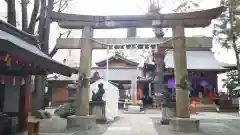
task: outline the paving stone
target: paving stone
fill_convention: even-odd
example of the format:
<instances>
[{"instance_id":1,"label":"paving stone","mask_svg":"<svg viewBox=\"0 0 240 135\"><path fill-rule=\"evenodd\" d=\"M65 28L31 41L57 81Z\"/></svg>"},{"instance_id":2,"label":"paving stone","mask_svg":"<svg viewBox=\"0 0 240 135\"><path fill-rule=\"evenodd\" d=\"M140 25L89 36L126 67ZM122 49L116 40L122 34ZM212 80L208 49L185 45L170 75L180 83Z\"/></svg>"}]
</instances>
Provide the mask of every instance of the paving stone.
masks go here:
<instances>
[{"instance_id":1,"label":"paving stone","mask_svg":"<svg viewBox=\"0 0 240 135\"><path fill-rule=\"evenodd\" d=\"M103 135L139 135L158 135L156 130L154 129L152 121L149 116L150 115L144 114L123 114L121 115L122 119L111 125L106 131Z\"/></svg>"},{"instance_id":2,"label":"paving stone","mask_svg":"<svg viewBox=\"0 0 240 135\"><path fill-rule=\"evenodd\" d=\"M240 120L232 120L220 119L218 120L208 118L210 119L208 119L200 120L200 132L196 133L184 133L176 132L169 130L169 129L168 125L162 125L158 122L162 119L160 118L155 118L157 117L153 118L152 119L154 123L154 126L158 133L158 135L239 135L240 129L240 124L239 126Z\"/></svg>"},{"instance_id":3,"label":"paving stone","mask_svg":"<svg viewBox=\"0 0 240 135\"><path fill-rule=\"evenodd\" d=\"M76 128L69 129L61 133L55 133L58 135L72 135L70 134L77 135L239 135L240 131L240 117L237 115L225 113L201 113L198 115L192 115L191 117L200 119L200 132L196 133L184 133L176 132L169 130L168 125L160 125L161 118L161 114L160 110L147 110L145 114L125 114L120 111L118 120L112 123L102 124L97 125L97 128L87 131L81 131L80 129ZM55 135L55 134L45 134L48 135ZM44 133L39 135L45 135Z\"/></svg>"}]
</instances>

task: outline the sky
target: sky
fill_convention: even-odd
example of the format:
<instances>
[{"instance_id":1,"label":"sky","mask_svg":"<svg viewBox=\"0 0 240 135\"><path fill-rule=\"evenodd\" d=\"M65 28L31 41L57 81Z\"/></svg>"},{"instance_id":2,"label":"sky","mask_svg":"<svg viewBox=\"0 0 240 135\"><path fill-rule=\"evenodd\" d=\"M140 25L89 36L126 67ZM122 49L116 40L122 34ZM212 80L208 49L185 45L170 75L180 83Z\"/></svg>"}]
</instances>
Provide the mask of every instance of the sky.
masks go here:
<instances>
[{"instance_id":1,"label":"sky","mask_svg":"<svg viewBox=\"0 0 240 135\"><path fill-rule=\"evenodd\" d=\"M73 0L68 3L68 8L63 12L69 13L91 15L135 15L144 14L147 12L148 4L148 0ZM68 59L70 66L77 64L80 58L80 50L60 50L54 57L54 59L60 62L63 62L63 59ZM231 63L235 63L235 59L233 51L227 51L224 49L220 48L220 45L214 42L213 51L217 59L222 62ZM105 38L109 37L122 38L127 36L127 29L114 29L112 30L94 30L94 37L99 37L97 38L105 37ZM186 29L185 32L186 36L212 36L212 31L213 25L208 26L210 27L204 28L198 28ZM50 42L50 50L55 46L57 37L58 37L60 32L65 31L58 27L57 23L52 23L51 26L50 39L49 44ZM170 13L175 8L177 4L173 2L175 0L161 0L160 4L162 8L162 13ZM213 8L219 6L220 0L194 0L196 1L200 1L200 9L206 9ZM93 63L107 58L106 51L102 51L94 50L93 53ZM137 37L154 37L152 29L137 29ZM0 3L1 7L0 12L0 18L4 20L6 16L7 6L4 0L1 0ZM81 36L81 30L73 30L69 37L80 38ZM17 11L17 19L20 23L21 19L21 15L20 4L18 3L16 5ZM30 0L31 2L28 8L29 11L31 11L33 6L32 0ZM171 36L171 30L167 31L166 36ZM70 59L68 56L70 53L72 56Z\"/></svg>"},{"instance_id":2,"label":"sky","mask_svg":"<svg viewBox=\"0 0 240 135\"><path fill-rule=\"evenodd\" d=\"M63 12L69 13L91 15L134 15L145 14L148 9L148 0L73 0L68 3L68 8ZM235 63L234 55L231 51L227 52L225 49L221 49L219 44L214 43L213 52L215 52L215 57L220 61L230 63ZM127 29L115 29L111 30L94 30L94 36L99 38L104 37L110 37L121 38L126 37L127 33ZM198 28L186 29L186 36L212 36L212 25L206 28ZM65 31L58 27L57 23L51 23L50 44L50 51L55 45L56 39L61 31ZM172 0L158 0L162 6L162 13L167 13L171 12L175 8L177 4ZM206 9L213 8L219 6L219 0L194 0L200 2L200 9ZM138 37L155 37L151 29L143 28L145 29L138 29L137 34ZM61 50L53 57L61 63L66 58L69 51L67 50ZM5 1L0 1L1 6L0 13L0 18L5 20L7 8ZM98 61L106 58L106 51L94 51L99 55L93 58L93 61ZM81 30L74 30L69 37L80 38L81 36ZM78 62L79 54L79 50L71 50L71 55L74 55L74 61ZM21 22L21 16L20 5L18 1L16 5L17 11L17 19ZM28 10L31 11L33 6L32 0L31 1L28 7ZM165 36L171 36L171 30L169 29Z\"/></svg>"},{"instance_id":3,"label":"sky","mask_svg":"<svg viewBox=\"0 0 240 135\"><path fill-rule=\"evenodd\" d=\"M65 12L70 13L78 14L93 15L128 15L132 14L133 15L144 14L147 12L148 4L148 0L74 0L71 2L69 2L69 6ZM235 61L233 53L220 48L220 45L214 43L213 51L216 57L220 61L230 63L235 63ZM94 36L99 38L104 37L112 37L121 38L126 37L127 33L127 29L115 29L111 30L95 30ZM206 28L198 28L186 29L186 36L212 36L212 25ZM206 9L213 8L219 6L219 0L197 0L202 2L200 2L200 9ZM161 5L164 5L162 11L163 13L167 13L171 12L175 8L176 4L173 4L172 0L161 0ZM137 36L142 37L155 37L151 29L144 28L146 29L138 29ZM93 61L98 61L107 58L104 51L98 52L100 51L95 51L99 55L93 58ZM61 50L56 54L55 58L59 60L64 59L62 54L68 52L65 50ZM81 37L81 30L74 30L70 36L76 38ZM55 34L57 38L56 29L60 30L57 25L58 24L53 24L51 33L52 37ZM72 55L79 58L79 50L73 50ZM171 30L167 31L166 36L172 36ZM51 43L51 48L55 45L55 39ZM227 54L230 57L226 57Z\"/></svg>"}]
</instances>

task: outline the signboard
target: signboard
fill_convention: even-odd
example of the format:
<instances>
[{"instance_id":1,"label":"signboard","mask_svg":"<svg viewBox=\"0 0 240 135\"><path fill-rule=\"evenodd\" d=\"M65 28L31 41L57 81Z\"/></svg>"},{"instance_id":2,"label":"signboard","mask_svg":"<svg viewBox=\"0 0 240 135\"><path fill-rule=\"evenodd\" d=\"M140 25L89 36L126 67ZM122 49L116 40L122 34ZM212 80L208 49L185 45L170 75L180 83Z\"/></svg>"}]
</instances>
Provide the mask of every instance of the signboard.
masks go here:
<instances>
[{"instance_id":1,"label":"signboard","mask_svg":"<svg viewBox=\"0 0 240 135\"><path fill-rule=\"evenodd\" d=\"M168 88L175 88L175 82L173 78L171 79L169 79L168 82Z\"/></svg>"}]
</instances>

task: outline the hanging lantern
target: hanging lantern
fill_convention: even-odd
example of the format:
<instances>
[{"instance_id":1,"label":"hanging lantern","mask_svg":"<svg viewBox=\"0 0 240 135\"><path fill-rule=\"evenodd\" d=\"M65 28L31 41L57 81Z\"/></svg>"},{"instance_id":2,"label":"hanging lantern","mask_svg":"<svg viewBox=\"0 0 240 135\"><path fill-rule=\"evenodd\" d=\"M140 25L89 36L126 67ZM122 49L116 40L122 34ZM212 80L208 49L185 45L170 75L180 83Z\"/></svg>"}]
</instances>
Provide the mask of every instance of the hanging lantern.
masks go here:
<instances>
[{"instance_id":1,"label":"hanging lantern","mask_svg":"<svg viewBox=\"0 0 240 135\"><path fill-rule=\"evenodd\" d=\"M151 49L155 49L156 48L156 44L151 44Z\"/></svg>"},{"instance_id":2,"label":"hanging lantern","mask_svg":"<svg viewBox=\"0 0 240 135\"><path fill-rule=\"evenodd\" d=\"M124 49L124 45L122 45L121 44L120 49Z\"/></svg>"},{"instance_id":3,"label":"hanging lantern","mask_svg":"<svg viewBox=\"0 0 240 135\"><path fill-rule=\"evenodd\" d=\"M149 49L149 45L147 44L145 44L145 49Z\"/></svg>"},{"instance_id":4,"label":"hanging lantern","mask_svg":"<svg viewBox=\"0 0 240 135\"><path fill-rule=\"evenodd\" d=\"M119 45L115 45L114 48L115 49L119 49L121 47Z\"/></svg>"},{"instance_id":5,"label":"hanging lantern","mask_svg":"<svg viewBox=\"0 0 240 135\"><path fill-rule=\"evenodd\" d=\"M130 49L131 47L131 45L126 45L126 49Z\"/></svg>"},{"instance_id":6,"label":"hanging lantern","mask_svg":"<svg viewBox=\"0 0 240 135\"><path fill-rule=\"evenodd\" d=\"M143 44L139 44L138 47L138 49L143 49L144 47L143 48L144 45Z\"/></svg>"},{"instance_id":7,"label":"hanging lantern","mask_svg":"<svg viewBox=\"0 0 240 135\"><path fill-rule=\"evenodd\" d=\"M108 47L108 49L113 49L113 45L109 44Z\"/></svg>"},{"instance_id":8,"label":"hanging lantern","mask_svg":"<svg viewBox=\"0 0 240 135\"><path fill-rule=\"evenodd\" d=\"M134 44L132 44L131 49L136 49L136 45Z\"/></svg>"},{"instance_id":9,"label":"hanging lantern","mask_svg":"<svg viewBox=\"0 0 240 135\"><path fill-rule=\"evenodd\" d=\"M143 46L143 52L147 51L146 50L144 43Z\"/></svg>"}]
</instances>

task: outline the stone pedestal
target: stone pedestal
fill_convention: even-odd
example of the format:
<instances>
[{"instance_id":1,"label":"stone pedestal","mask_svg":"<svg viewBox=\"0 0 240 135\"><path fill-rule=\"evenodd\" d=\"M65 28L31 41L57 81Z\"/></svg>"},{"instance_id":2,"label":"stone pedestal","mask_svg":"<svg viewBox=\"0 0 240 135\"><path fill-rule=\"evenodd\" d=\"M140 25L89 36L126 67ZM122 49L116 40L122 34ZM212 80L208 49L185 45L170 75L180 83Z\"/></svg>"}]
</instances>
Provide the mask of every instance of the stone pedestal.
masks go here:
<instances>
[{"instance_id":1,"label":"stone pedestal","mask_svg":"<svg viewBox=\"0 0 240 135\"><path fill-rule=\"evenodd\" d=\"M72 115L74 116L69 116L67 119L67 128L79 127L80 129L84 130L88 130L92 128L95 128L96 126L96 117L92 115L84 116L80 116Z\"/></svg>"},{"instance_id":2,"label":"stone pedestal","mask_svg":"<svg viewBox=\"0 0 240 135\"><path fill-rule=\"evenodd\" d=\"M169 129L172 130L179 132L198 132L199 130L199 128L200 124L198 119L190 118L171 118L169 124Z\"/></svg>"},{"instance_id":3,"label":"stone pedestal","mask_svg":"<svg viewBox=\"0 0 240 135\"><path fill-rule=\"evenodd\" d=\"M171 118L176 117L176 103L174 102L170 102L172 103L164 104L162 106L162 117L161 124L168 125Z\"/></svg>"},{"instance_id":4,"label":"stone pedestal","mask_svg":"<svg viewBox=\"0 0 240 135\"><path fill-rule=\"evenodd\" d=\"M140 113L144 113L143 109L141 105L133 104L127 106L127 110L123 112L127 113L131 113L135 114Z\"/></svg>"},{"instance_id":5,"label":"stone pedestal","mask_svg":"<svg viewBox=\"0 0 240 135\"><path fill-rule=\"evenodd\" d=\"M90 105L89 111L90 115L92 115L96 116L97 123L98 122L105 122L107 121L106 116L106 112L105 114L106 110L106 103L103 101L92 101L88 104Z\"/></svg>"}]
</instances>

